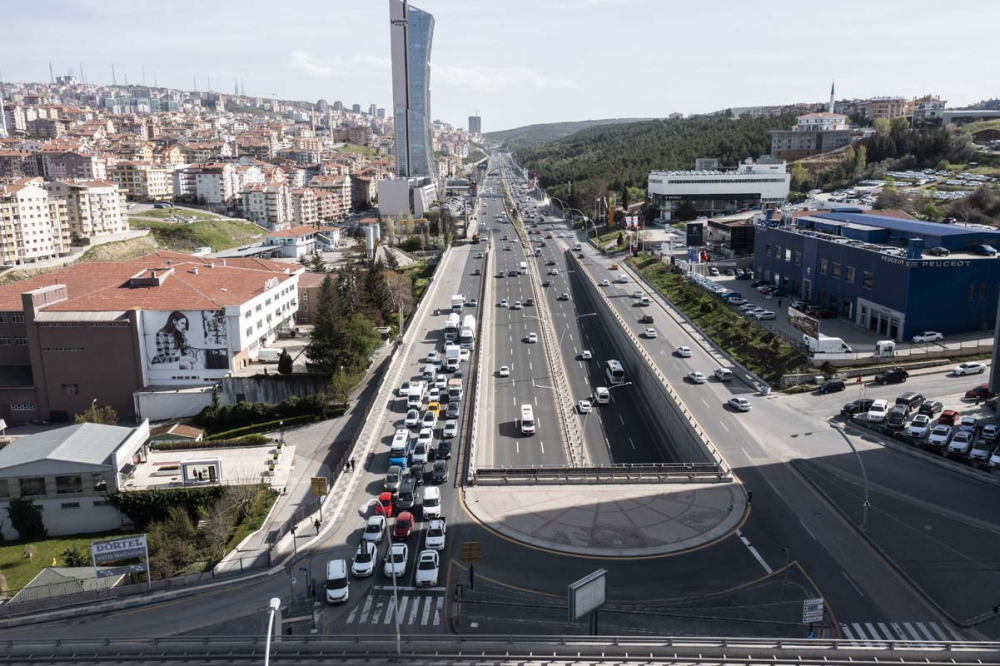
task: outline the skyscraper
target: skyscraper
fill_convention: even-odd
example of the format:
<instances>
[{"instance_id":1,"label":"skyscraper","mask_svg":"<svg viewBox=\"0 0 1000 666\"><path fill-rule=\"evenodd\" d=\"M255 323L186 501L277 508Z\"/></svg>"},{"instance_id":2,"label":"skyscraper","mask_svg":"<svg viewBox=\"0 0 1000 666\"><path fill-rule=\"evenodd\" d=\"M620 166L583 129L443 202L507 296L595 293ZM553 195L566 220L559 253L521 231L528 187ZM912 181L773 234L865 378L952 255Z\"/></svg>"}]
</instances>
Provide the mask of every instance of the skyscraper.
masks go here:
<instances>
[{"instance_id":1,"label":"skyscraper","mask_svg":"<svg viewBox=\"0 0 1000 666\"><path fill-rule=\"evenodd\" d=\"M477 136L481 134L481 117L477 115L475 116L468 116L468 131L470 135Z\"/></svg>"},{"instance_id":2,"label":"skyscraper","mask_svg":"<svg viewBox=\"0 0 1000 666\"><path fill-rule=\"evenodd\" d=\"M434 25L433 15L407 4L404 0L389 0L390 11L393 90L393 105L395 132L396 174L401 177L420 176L435 177L432 143L430 96L430 62Z\"/></svg>"}]
</instances>

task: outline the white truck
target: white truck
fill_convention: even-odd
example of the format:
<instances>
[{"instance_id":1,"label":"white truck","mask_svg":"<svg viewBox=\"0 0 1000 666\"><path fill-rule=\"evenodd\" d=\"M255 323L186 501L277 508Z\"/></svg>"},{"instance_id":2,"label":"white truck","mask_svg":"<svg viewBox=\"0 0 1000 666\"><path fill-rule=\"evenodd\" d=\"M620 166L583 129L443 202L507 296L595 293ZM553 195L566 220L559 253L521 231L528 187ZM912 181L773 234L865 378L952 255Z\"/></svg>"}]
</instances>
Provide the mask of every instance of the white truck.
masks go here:
<instances>
[{"instance_id":1,"label":"white truck","mask_svg":"<svg viewBox=\"0 0 1000 666\"><path fill-rule=\"evenodd\" d=\"M464 306L465 300L464 295L460 294L452 295L452 311L457 312L461 312Z\"/></svg>"},{"instance_id":2,"label":"white truck","mask_svg":"<svg viewBox=\"0 0 1000 666\"><path fill-rule=\"evenodd\" d=\"M463 397L464 392L462 379L457 378L453 378L448 381L447 393L449 402L456 401L460 401Z\"/></svg>"},{"instance_id":3,"label":"white truck","mask_svg":"<svg viewBox=\"0 0 1000 666\"><path fill-rule=\"evenodd\" d=\"M815 354L826 353L850 353L854 350L844 342L841 338L826 336L821 334L816 338L803 334L803 342L811 352Z\"/></svg>"},{"instance_id":4,"label":"white truck","mask_svg":"<svg viewBox=\"0 0 1000 666\"><path fill-rule=\"evenodd\" d=\"M449 370L455 370L459 368L461 357L461 346L454 344L447 344L445 347L445 367Z\"/></svg>"}]
</instances>

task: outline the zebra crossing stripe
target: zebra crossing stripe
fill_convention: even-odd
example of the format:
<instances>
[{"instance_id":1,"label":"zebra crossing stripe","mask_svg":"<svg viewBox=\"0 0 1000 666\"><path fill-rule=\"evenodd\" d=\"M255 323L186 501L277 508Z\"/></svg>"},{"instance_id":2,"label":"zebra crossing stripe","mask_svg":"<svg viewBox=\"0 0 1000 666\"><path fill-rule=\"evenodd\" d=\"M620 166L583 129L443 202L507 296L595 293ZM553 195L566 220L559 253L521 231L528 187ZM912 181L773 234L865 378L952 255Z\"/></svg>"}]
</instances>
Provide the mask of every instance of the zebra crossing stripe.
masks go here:
<instances>
[{"instance_id":1,"label":"zebra crossing stripe","mask_svg":"<svg viewBox=\"0 0 1000 666\"><path fill-rule=\"evenodd\" d=\"M394 614L396 610L396 600L393 598L389 598L387 602L387 609L383 623L384 625L388 625L392 620Z\"/></svg>"},{"instance_id":2,"label":"zebra crossing stripe","mask_svg":"<svg viewBox=\"0 0 1000 666\"><path fill-rule=\"evenodd\" d=\"M897 637L890 631L889 627L885 624L880 622L881 623L877 623L878 628L879 628L884 636L889 639L893 640Z\"/></svg>"},{"instance_id":3,"label":"zebra crossing stripe","mask_svg":"<svg viewBox=\"0 0 1000 666\"><path fill-rule=\"evenodd\" d=\"M405 616L408 603L411 597L403 595L400 600L400 604L398 614L399 622L403 623Z\"/></svg>"},{"instance_id":4,"label":"zebra crossing stripe","mask_svg":"<svg viewBox=\"0 0 1000 666\"><path fill-rule=\"evenodd\" d=\"M421 625L426 626L428 622L431 608L432 604L433 603L431 599L427 598L424 603L424 608L422 616Z\"/></svg>"},{"instance_id":5,"label":"zebra crossing stripe","mask_svg":"<svg viewBox=\"0 0 1000 666\"><path fill-rule=\"evenodd\" d=\"M439 626L441 622L441 615L443 607L444 601L444 597L438 597L437 600L434 611L433 622L433 626Z\"/></svg>"},{"instance_id":6,"label":"zebra crossing stripe","mask_svg":"<svg viewBox=\"0 0 1000 666\"><path fill-rule=\"evenodd\" d=\"M940 641L957 641L965 640L949 627L943 626L936 622L856 622L848 624L844 623L840 624L841 633L847 640L856 641L863 647L869 647L876 641L890 640L899 642Z\"/></svg>"},{"instance_id":7,"label":"zebra crossing stripe","mask_svg":"<svg viewBox=\"0 0 1000 666\"><path fill-rule=\"evenodd\" d=\"M373 599L370 595L365 602L359 622L361 624L365 624L367 621L373 603Z\"/></svg>"},{"instance_id":8,"label":"zebra crossing stripe","mask_svg":"<svg viewBox=\"0 0 1000 666\"><path fill-rule=\"evenodd\" d=\"M927 629L923 623L918 623L917 628L925 635L927 640L934 641L935 639L928 629Z\"/></svg>"},{"instance_id":9,"label":"zebra crossing stripe","mask_svg":"<svg viewBox=\"0 0 1000 666\"><path fill-rule=\"evenodd\" d=\"M903 625L905 629L910 636L912 638L916 640L922 640L920 634L913 628L912 624L908 622L904 622Z\"/></svg>"},{"instance_id":10,"label":"zebra crossing stripe","mask_svg":"<svg viewBox=\"0 0 1000 666\"><path fill-rule=\"evenodd\" d=\"M949 640L945 634L939 628L936 623L933 623L930 628L934 630L935 633L939 635L940 639L945 641Z\"/></svg>"},{"instance_id":11,"label":"zebra crossing stripe","mask_svg":"<svg viewBox=\"0 0 1000 666\"><path fill-rule=\"evenodd\" d=\"M378 624L380 619L382 610L384 603L384 599L380 598L377 603L374 611L372 615L372 624Z\"/></svg>"},{"instance_id":12,"label":"zebra crossing stripe","mask_svg":"<svg viewBox=\"0 0 1000 666\"><path fill-rule=\"evenodd\" d=\"M414 603L407 624L413 625L415 623L417 616L419 612L420 602L420 597L414 599Z\"/></svg>"}]
</instances>

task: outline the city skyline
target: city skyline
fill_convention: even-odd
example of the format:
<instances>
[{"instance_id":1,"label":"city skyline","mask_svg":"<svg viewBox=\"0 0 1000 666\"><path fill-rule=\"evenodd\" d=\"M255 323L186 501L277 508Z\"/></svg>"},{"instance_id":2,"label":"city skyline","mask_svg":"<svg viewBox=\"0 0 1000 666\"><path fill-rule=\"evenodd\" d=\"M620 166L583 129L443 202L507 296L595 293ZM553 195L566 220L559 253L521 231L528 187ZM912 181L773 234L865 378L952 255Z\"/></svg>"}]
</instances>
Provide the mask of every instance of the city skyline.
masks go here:
<instances>
[{"instance_id":1,"label":"city skyline","mask_svg":"<svg viewBox=\"0 0 1000 666\"><path fill-rule=\"evenodd\" d=\"M944 14L931 2L908 3L905 14L895 6L847 3L838 9L853 31L832 31L824 49L812 39L808 52L802 49L803 27L834 19L815 10L785 2L765 13L741 4L707 12L677 3L667 10L650 0L568 0L537 7L525 2L470 7L453 0L427 0L420 7L437 18L437 37L432 65L435 118L457 125L480 109L488 131L541 122L614 117L663 117L672 112L703 113L729 107L824 101L830 80L836 78L841 98L937 93L957 107L997 94L979 82L995 80L1000 46L986 33L1000 21L1000 7L978 5L976 22L968 22L958 7ZM48 81L50 61L57 75L83 68L89 82L108 84L114 64L119 82L152 84L155 76L159 86L190 89L196 76L200 90L211 77L213 89L228 94L236 77L244 80L249 95L315 102L321 98L390 108L391 77L386 8L382 2L303 7L301 12L276 13L262 2L248 2L236 22L225 12L186 11L182 0L177 11L157 18L157 31L172 34L171 49L149 50L148 11L123 3L80 2L69 8L44 0L28 8L16 6L7 11L11 25L24 25L44 14L47 40L25 30L8 37L9 54L0 67L5 81ZM878 40L887 31L908 36L905 42ZM927 46L943 41L950 43L946 58ZM587 46L597 34L604 40L605 47ZM268 43L266 53L247 45ZM193 25L189 16L204 17Z\"/></svg>"}]
</instances>

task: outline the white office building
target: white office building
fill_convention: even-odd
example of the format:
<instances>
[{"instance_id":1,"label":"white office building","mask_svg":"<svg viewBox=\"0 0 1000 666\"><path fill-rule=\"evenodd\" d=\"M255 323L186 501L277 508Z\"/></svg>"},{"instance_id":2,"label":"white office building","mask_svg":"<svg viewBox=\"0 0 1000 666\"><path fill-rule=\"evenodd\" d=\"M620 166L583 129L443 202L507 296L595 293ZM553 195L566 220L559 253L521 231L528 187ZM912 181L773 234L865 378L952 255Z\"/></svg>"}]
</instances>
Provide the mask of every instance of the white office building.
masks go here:
<instances>
[{"instance_id":1,"label":"white office building","mask_svg":"<svg viewBox=\"0 0 1000 666\"><path fill-rule=\"evenodd\" d=\"M652 205L660 211L659 219L665 221L675 220L678 209L686 202L690 202L698 216L712 217L760 207L765 204L780 204L786 200L790 187L790 177L784 161L762 156L756 163L750 158L736 168L718 170L652 171L648 179L648 193Z\"/></svg>"},{"instance_id":2,"label":"white office building","mask_svg":"<svg viewBox=\"0 0 1000 666\"><path fill-rule=\"evenodd\" d=\"M437 197L435 183L429 178L396 178L398 179L382 180L378 181L378 208L382 216L403 217L411 215L415 218L423 217L426 212Z\"/></svg>"}]
</instances>

